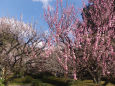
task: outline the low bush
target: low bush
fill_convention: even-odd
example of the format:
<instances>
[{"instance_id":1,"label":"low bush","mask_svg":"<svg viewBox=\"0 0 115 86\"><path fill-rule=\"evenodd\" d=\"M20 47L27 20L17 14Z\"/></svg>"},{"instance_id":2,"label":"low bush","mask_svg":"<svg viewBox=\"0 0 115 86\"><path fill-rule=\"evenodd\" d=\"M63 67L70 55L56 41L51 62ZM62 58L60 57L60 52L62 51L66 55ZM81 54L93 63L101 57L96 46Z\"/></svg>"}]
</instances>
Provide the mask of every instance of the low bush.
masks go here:
<instances>
[{"instance_id":1,"label":"low bush","mask_svg":"<svg viewBox=\"0 0 115 86\"><path fill-rule=\"evenodd\" d=\"M0 86L4 86L3 82L4 84L4 80L2 79L0 79Z\"/></svg>"}]
</instances>

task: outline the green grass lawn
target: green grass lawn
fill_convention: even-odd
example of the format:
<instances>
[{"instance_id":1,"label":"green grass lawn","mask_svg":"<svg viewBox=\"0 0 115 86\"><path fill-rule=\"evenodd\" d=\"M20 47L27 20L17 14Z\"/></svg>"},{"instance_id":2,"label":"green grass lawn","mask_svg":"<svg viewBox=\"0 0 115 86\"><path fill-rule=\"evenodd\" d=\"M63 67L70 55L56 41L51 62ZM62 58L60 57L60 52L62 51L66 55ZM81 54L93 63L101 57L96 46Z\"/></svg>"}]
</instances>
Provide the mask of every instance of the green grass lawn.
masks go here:
<instances>
[{"instance_id":1,"label":"green grass lawn","mask_svg":"<svg viewBox=\"0 0 115 86\"><path fill-rule=\"evenodd\" d=\"M19 86L17 85L26 86L99 86L95 84L94 84L92 80L86 80L82 81L78 80L74 81L76 80L61 78L57 78L53 76L48 76L40 78L33 78L29 76L25 76L27 77L20 78L16 78L10 82L9 81L9 86ZM115 86L115 84L109 83L108 82L105 86ZM102 81L101 81L102 86L103 86L103 84L106 82Z\"/></svg>"}]
</instances>

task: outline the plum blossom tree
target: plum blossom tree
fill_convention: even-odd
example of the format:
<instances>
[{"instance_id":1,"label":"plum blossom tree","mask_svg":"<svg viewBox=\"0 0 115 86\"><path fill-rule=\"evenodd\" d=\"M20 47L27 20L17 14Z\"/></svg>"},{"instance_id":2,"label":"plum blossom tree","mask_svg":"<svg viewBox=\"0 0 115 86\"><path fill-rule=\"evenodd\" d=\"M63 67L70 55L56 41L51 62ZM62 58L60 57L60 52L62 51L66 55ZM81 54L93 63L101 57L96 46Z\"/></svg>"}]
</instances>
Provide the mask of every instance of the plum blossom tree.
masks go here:
<instances>
[{"instance_id":1,"label":"plum blossom tree","mask_svg":"<svg viewBox=\"0 0 115 86\"><path fill-rule=\"evenodd\" d=\"M61 1L57 0L57 2L56 11L50 12L52 11L48 10L47 11L45 14L45 18L49 26L51 34L52 37L48 38L50 39L49 43L50 42L49 44L51 45L52 44L60 46L63 46L63 48L58 48L59 50L57 51L60 51L56 54L58 55L57 57L59 62L64 69L65 71L65 75L67 76L69 70L68 68L68 64L72 64L73 66L72 65L74 79L78 79L76 77L76 61L75 61L76 59L74 51L74 43L73 43L71 31L72 31L72 26L76 24L77 20L78 20L77 17L74 7L72 6L69 7L69 5L67 8L63 8L62 5L62 0ZM57 4L60 3L61 3L61 4Z\"/></svg>"},{"instance_id":2,"label":"plum blossom tree","mask_svg":"<svg viewBox=\"0 0 115 86\"><path fill-rule=\"evenodd\" d=\"M112 67L115 66L115 41L114 43L115 37L115 20L114 22L115 18L114 14L115 12L114 10L115 6L114 0L105 0L107 1L101 0L89 0L89 6L88 6L84 8L82 16L83 16L83 22L84 32L82 36L81 35L79 36L83 38L82 39L81 43L83 50L83 58L78 62L81 62L84 67L85 65L87 69L93 78L93 79L95 82L96 83L100 83L101 76L108 75L112 73L112 75L115 75L115 68ZM79 33L78 31L77 35ZM77 41L77 36L76 39Z\"/></svg>"},{"instance_id":3,"label":"plum blossom tree","mask_svg":"<svg viewBox=\"0 0 115 86\"><path fill-rule=\"evenodd\" d=\"M83 9L82 13L83 21L80 22L77 16L77 12L74 7L75 6L68 6L65 8L63 8L62 4L63 3L59 4L59 0L57 0L57 3L56 10L52 12L49 10L46 11L44 15L45 15L46 22L48 23L50 30L49 28L52 37L50 37L50 44L56 45L63 44L64 46L64 48L59 50L60 55L58 54L57 58L60 63L64 68L66 72L64 73L67 74L69 70L68 65L68 64L72 64L73 70L74 79L77 79L76 76L77 69L82 68L84 68L89 72L93 79L95 83L100 83L101 77L102 76L111 74L115 75L115 67L114 69L115 61L115 16L115 1L113 0L105 0L107 1L101 0L89 0L89 6L85 6ZM59 10L59 5L60 5L60 9Z\"/></svg>"},{"instance_id":4,"label":"plum blossom tree","mask_svg":"<svg viewBox=\"0 0 115 86\"><path fill-rule=\"evenodd\" d=\"M15 76L20 73L22 73L23 76L24 72L26 72L26 66L28 62L34 58L37 58L39 56L43 49L45 45L46 39L45 41L45 37L42 36L37 34L31 25L23 23L22 21L18 21L12 18L13 19L7 18L0 18L0 40L1 44L0 49L0 64L2 71L2 78L5 79L6 84L7 86L7 81L13 77L9 77L9 74L15 74L12 76ZM38 47L38 45L41 41L43 42L44 40L44 45L42 47Z\"/></svg>"}]
</instances>

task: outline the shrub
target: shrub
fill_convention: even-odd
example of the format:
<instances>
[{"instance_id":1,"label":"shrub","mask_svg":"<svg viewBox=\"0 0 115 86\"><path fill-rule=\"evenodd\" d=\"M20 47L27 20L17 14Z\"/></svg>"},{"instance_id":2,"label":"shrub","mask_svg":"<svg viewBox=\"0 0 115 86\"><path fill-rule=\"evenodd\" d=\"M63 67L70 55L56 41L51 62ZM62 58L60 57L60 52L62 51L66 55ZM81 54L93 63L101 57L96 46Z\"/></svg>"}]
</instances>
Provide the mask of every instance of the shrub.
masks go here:
<instances>
[{"instance_id":1,"label":"shrub","mask_svg":"<svg viewBox=\"0 0 115 86\"><path fill-rule=\"evenodd\" d=\"M4 84L4 80L2 79L0 79L0 86L4 86L3 82Z\"/></svg>"}]
</instances>

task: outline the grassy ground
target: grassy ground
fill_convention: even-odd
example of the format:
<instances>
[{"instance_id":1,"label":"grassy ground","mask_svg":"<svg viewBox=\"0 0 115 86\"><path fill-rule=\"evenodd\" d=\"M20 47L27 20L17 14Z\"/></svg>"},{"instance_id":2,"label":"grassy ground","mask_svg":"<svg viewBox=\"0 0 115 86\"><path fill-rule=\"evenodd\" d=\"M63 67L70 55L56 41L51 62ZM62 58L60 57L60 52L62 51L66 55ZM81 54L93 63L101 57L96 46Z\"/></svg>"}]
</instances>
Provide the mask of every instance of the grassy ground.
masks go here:
<instances>
[{"instance_id":1,"label":"grassy ground","mask_svg":"<svg viewBox=\"0 0 115 86\"><path fill-rule=\"evenodd\" d=\"M86 80L82 81L78 80L77 81L70 79L61 78L57 78L53 76L46 76L35 78L29 77L31 76L28 76L20 78L15 78L15 79L9 82L9 86L99 86L95 84L94 84L92 80ZM105 83L107 82L101 81L102 86L115 86L115 84L113 84L109 82ZM0 83L0 86L5 86L3 84L1 85Z\"/></svg>"}]
</instances>

